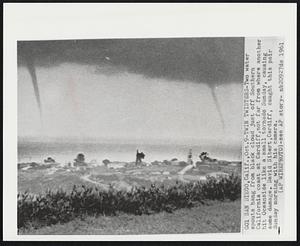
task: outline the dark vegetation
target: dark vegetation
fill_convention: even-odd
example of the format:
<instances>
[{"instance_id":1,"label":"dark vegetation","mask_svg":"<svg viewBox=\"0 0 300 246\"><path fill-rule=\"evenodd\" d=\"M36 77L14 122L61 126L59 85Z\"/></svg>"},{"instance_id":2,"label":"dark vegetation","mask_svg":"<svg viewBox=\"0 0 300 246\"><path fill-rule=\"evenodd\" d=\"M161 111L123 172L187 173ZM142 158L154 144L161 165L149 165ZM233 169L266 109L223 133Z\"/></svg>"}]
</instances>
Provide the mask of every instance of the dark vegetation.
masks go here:
<instances>
[{"instance_id":1,"label":"dark vegetation","mask_svg":"<svg viewBox=\"0 0 300 246\"><path fill-rule=\"evenodd\" d=\"M241 197L241 178L232 174L229 178L223 178L218 180L214 178L210 178L205 182L187 183L181 183L177 182L175 186L169 187L152 185L147 189L144 187L135 187L129 192L121 190L117 190L111 187L108 191L100 190L90 187L82 186L80 187L74 186L72 191L68 193L62 189L55 192L49 190L44 194L34 195L27 192L18 194L18 228L23 228L28 226L39 227L59 223L65 223L75 218L82 217L89 215L116 215L120 212L137 215L157 213L162 211L171 212L180 208L188 208L200 203L203 204L208 200L218 200L220 201L229 200L233 201Z\"/></svg>"},{"instance_id":2,"label":"dark vegetation","mask_svg":"<svg viewBox=\"0 0 300 246\"><path fill-rule=\"evenodd\" d=\"M85 162L85 158L84 154L80 153L79 153L76 158L75 160L74 158L74 166L86 166L87 164Z\"/></svg>"}]
</instances>

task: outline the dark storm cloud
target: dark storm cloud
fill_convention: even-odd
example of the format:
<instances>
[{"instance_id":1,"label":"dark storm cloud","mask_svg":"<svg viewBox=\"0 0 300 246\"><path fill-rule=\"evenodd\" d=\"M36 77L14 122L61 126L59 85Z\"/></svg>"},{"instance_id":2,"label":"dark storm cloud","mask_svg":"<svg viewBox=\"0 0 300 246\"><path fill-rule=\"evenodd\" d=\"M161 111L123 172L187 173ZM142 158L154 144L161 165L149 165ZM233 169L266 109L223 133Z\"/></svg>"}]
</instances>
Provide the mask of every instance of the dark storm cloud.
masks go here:
<instances>
[{"instance_id":1,"label":"dark storm cloud","mask_svg":"<svg viewBox=\"0 0 300 246\"><path fill-rule=\"evenodd\" d=\"M193 82L197 82L211 84L221 84L229 82L239 82L242 80L243 68L243 58L244 38L177 38L175 39L124 39L102 40L73 40L51 41L26 41L18 42L18 57L19 65L25 64L26 59L29 57L34 60L35 66L54 66L64 62L70 62L82 64L105 65L116 66L122 69L126 68L129 72L141 74L151 78L162 78L170 80L189 80Z\"/></svg>"},{"instance_id":2,"label":"dark storm cloud","mask_svg":"<svg viewBox=\"0 0 300 246\"><path fill-rule=\"evenodd\" d=\"M141 74L149 78L162 78L167 80L188 81L207 84L211 89L213 97L220 115L220 108L215 93L215 86L221 84L241 82L243 77L243 66L244 38L167 38L165 39L134 39L78 40L44 41L22 41L18 42L18 62L19 66L27 66L29 70L33 71L32 67L28 67L28 59L33 66L41 66L46 67L55 66L65 62L70 62L80 64L89 64L98 66L100 71L106 68L112 68L108 70L113 73L125 70L132 73ZM39 95L37 85L34 81L35 73L31 73L36 95Z\"/></svg>"}]
</instances>

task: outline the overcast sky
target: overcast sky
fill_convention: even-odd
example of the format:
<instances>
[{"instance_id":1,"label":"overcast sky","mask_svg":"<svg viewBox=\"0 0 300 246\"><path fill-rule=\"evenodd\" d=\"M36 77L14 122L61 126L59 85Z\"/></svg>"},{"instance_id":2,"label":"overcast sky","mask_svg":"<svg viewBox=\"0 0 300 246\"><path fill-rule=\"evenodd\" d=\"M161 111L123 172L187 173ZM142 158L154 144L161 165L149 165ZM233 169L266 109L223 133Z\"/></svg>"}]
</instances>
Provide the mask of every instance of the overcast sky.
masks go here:
<instances>
[{"instance_id":1,"label":"overcast sky","mask_svg":"<svg viewBox=\"0 0 300 246\"><path fill-rule=\"evenodd\" d=\"M239 141L241 137L243 44L243 39L237 38L219 39L214 39L118 40L69 41L25 42L18 43L18 132L20 137L28 136L43 137L70 137L121 138L132 139L136 138L163 139L211 139L216 141L226 138L231 141ZM37 100L37 92L41 102L42 122L40 118ZM220 112L224 122L220 121ZM32 82L36 78L36 85Z\"/></svg>"}]
</instances>

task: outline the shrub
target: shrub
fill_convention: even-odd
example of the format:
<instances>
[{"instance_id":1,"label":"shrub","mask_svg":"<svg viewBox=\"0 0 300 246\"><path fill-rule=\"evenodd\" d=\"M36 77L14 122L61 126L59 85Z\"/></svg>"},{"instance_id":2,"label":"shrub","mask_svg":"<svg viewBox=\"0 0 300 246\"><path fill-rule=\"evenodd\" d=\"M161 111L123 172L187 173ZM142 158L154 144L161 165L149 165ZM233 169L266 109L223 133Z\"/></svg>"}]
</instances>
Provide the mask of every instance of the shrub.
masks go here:
<instances>
[{"instance_id":1,"label":"shrub","mask_svg":"<svg viewBox=\"0 0 300 246\"><path fill-rule=\"evenodd\" d=\"M111 162L107 159L105 159L102 161L104 165L107 165Z\"/></svg>"},{"instance_id":2,"label":"shrub","mask_svg":"<svg viewBox=\"0 0 300 246\"><path fill-rule=\"evenodd\" d=\"M171 212L176 209L192 207L196 203L204 203L205 200L220 200L222 201L226 199L233 200L240 198L241 186L241 181L240 177L232 175L227 178L218 179L210 178L206 182L186 183L175 182L177 183L171 187L157 186L153 183L150 188L140 187L134 187L131 191L115 190L112 186L106 191L84 186L78 187L74 185L73 189L70 193L60 190L54 192L48 189L45 194L33 195L26 192L18 195L18 228L25 227L29 224L35 223L38 226L48 225L67 222L76 217L81 217L87 215L115 215L119 212L123 212L136 215L156 213L163 211Z\"/></svg>"}]
</instances>

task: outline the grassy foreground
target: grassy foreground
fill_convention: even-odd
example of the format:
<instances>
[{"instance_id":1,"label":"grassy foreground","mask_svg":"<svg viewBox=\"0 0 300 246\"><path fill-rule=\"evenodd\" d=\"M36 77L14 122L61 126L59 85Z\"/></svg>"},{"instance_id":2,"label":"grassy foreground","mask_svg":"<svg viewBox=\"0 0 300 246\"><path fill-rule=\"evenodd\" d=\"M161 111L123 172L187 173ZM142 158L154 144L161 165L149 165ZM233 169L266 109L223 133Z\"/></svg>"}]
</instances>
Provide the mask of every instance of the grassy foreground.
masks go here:
<instances>
[{"instance_id":1,"label":"grassy foreground","mask_svg":"<svg viewBox=\"0 0 300 246\"><path fill-rule=\"evenodd\" d=\"M62 224L58 224L42 227L38 229L31 227L19 229L19 234L62 235L94 235L129 234L160 234L183 233L195 233L240 232L240 199L232 202L211 201L206 205L200 205L195 207L179 209L172 213L162 212L156 214L146 215L134 215L122 213L117 216L87 216L81 219L77 218L69 222Z\"/></svg>"},{"instance_id":2,"label":"grassy foreground","mask_svg":"<svg viewBox=\"0 0 300 246\"><path fill-rule=\"evenodd\" d=\"M82 218L86 216L101 215L116 215L122 213L132 214L137 215L158 213L163 211L168 212L172 212L178 209L186 208L190 208L199 204L203 204L207 201L232 201L237 200L240 196L241 182L240 177L232 175L227 178L218 179L210 178L206 182L184 183L178 183L174 186L170 187L152 185L147 189L144 187L136 187L130 191L115 190L112 186L108 191L98 190L97 188L81 186L82 188L74 187L70 193L62 190L56 192L48 191L45 194L35 195L27 193L18 194L18 228L27 227L32 224L35 228L60 223L65 223L73 220L76 218Z\"/></svg>"}]
</instances>

